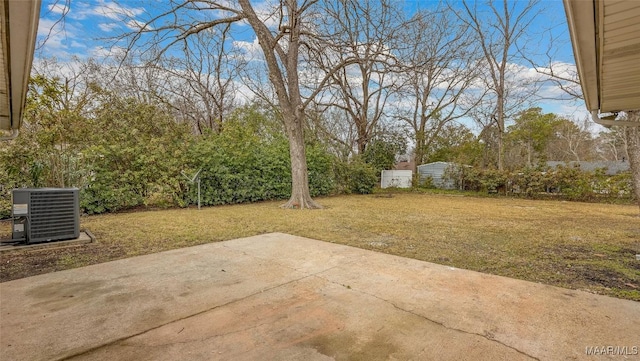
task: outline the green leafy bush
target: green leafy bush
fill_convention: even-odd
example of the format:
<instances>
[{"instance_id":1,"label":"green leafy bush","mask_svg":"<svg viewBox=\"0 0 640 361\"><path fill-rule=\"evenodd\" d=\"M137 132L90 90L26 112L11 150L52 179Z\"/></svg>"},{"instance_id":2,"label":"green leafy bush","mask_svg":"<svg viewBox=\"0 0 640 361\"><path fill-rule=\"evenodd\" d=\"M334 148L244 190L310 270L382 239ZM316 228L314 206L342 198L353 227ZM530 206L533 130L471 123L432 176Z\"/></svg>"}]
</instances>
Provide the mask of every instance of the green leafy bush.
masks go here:
<instances>
[{"instance_id":1,"label":"green leafy bush","mask_svg":"<svg viewBox=\"0 0 640 361\"><path fill-rule=\"evenodd\" d=\"M578 167L569 167L559 166L551 171L551 183L558 191L562 197L569 200L584 201L588 201L593 200L594 196L592 181L593 175L589 172L584 172Z\"/></svg>"},{"instance_id":2,"label":"green leafy bush","mask_svg":"<svg viewBox=\"0 0 640 361\"><path fill-rule=\"evenodd\" d=\"M507 183L509 188L508 191L515 194L532 198L536 197L536 195L547 190L547 182L546 172L536 168L530 167L526 167L518 171L513 172L508 178Z\"/></svg>"},{"instance_id":3,"label":"green leafy bush","mask_svg":"<svg viewBox=\"0 0 640 361\"><path fill-rule=\"evenodd\" d=\"M100 213L140 206L157 206L153 200L159 200L165 206L167 202L177 204L182 197L182 191L180 170L182 169L190 142L190 135L187 128L174 122L163 109L151 105L143 104L130 100L111 97L111 101L104 104L95 120L96 125L102 129L103 136L95 138L91 144L84 151L86 167L90 175L86 185L81 187L81 207L88 213Z\"/></svg>"},{"instance_id":4,"label":"green leafy bush","mask_svg":"<svg viewBox=\"0 0 640 361\"><path fill-rule=\"evenodd\" d=\"M431 176L427 176L423 178L418 182L418 188L425 189L437 189L436 185L435 185L432 177Z\"/></svg>"},{"instance_id":5,"label":"green leafy bush","mask_svg":"<svg viewBox=\"0 0 640 361\"><path fill-rule=\"evenodd\" d=\"M460 168L455 177L462 189L474 191L497 191L504 187L506 192L518 196L530 198L554 197L574 201L611 201L630 200L633 196L631 174L628 172L610 176L602 169L591 172L575 167L558 166L552 169L540 167L527 167L508 173L495 170L485 170L474 168Z\"/></svg>"},{"instance_id":6,"label":"green leafy bush","mask_svg":"<svg viewBox=\"0 0 640 361\"><path fill-rule=\"evenodd\" d=\"M612 199L633 199L634 195L632 183L632 177L631 172L625 172L606 178L601 186L604 192Z\"/></svg>"},{"instance_id":7,"label":"green leafy bush","mask_svg":"<svg viewBox=\"0 0 640 361\"><path fill-rule=\"evenodd\" d=\"M269 122L266 116L249 108L238 110L225 124L224 130L219 134L209 134L196 141L189 152L189 169L193 170L202 169L201 180L202 204L209 205L229 204L288 198L291 193L291 169L288 143L282 134L264 134L261 125ZM306 150L310 192L312 196L326 195L334 191L334 178L332 170L333 156L319 146L309 145ZM192 189L188 195L189 202L195 202L195 193Z\"/></svg>"},{"instance_id":8,"label":"green leafy bush","mask_svg":"<svg viewBox=\"0 0 640 361\"><path fill-rule=\"evenodd\" d=\"M353 193L358 194L370 194L378 183L378 178L376 170L371 165L364 162L360 158L356 158L348 162L344 162L336 161L334 165L334 171L336 182L336 191L339 193L344 193L349 194Z\"/></svg>"},{"instance_id":9,"label":"green leafy bush","mask_svg":"<svg viewBox=\"0 0 640 361\"><path fill-rule=\"evenodd\" d=\"M194 169L202 168L201 176L202 200L203 205L212 205L251 202L262 200L285 198L290 193L291 179L289 168L288 151L284 142L274 142L270 143L262 142L250 132L246 132L241 129L232 129L228 126L222 134L212 134L196 143L189 156L189 164Z\"/></svg>"},{"instance_id":10,"label":"green leafy bush","mask_svg":"<svg viewBox=\"0 0 640 361\"><path fill-rule=\"evenodd\" d=\"M330 194L334 192L336 187L335 176L333 173L333 163L337 161L337 157L333 156L320 146L316 145L311 146L307 146L306 152L309 178L309 184L311 196L313 197Z\"/></svg>"},{"instance_id":11,"label":"green leafy bush","mask_svg":"<svg viewBox=\"0 0 640 361\"><path fill-rule=\"evenodd\" d=\"M379 178L382 170L392 169L395 161L398 146L394 143L383 139L373 139L367 146L361 158L363 162L369 164L371 168L373 168Z\"/></svg>"}]
</instances>

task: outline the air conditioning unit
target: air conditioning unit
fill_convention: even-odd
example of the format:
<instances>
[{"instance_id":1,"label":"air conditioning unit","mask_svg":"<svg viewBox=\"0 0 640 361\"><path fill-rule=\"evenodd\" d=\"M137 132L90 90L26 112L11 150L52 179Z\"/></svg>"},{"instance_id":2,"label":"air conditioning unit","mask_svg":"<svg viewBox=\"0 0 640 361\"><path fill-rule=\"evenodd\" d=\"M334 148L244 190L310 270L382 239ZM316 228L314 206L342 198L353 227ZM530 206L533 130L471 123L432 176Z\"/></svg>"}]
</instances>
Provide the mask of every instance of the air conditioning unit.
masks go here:
<instances>
[{"instance_id":1,"label":"air conditioning unit","mask_svg":"<svg viewBox=\"0 0 640 361\"><path fill-rule=\"evenodd\" d=\"M13 202L12 212L13 222L12 239L17 240L24 240L27 244L72 239L79 237L79 205L78 188L51 188L25 189L14 189L12 194Z\"/></svg>"}]
</instances>

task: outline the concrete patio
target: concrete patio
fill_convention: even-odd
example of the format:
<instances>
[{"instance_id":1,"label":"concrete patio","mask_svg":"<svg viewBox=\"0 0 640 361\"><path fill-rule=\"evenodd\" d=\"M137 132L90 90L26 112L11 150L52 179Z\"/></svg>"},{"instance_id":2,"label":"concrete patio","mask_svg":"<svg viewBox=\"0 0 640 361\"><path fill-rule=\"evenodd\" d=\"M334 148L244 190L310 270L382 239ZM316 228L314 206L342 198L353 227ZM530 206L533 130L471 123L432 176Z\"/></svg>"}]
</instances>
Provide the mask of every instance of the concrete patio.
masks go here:
<instances>
[{"instance_id":1,"label":"concrete patio","mask_svg":"<svg viewBox=\"0 0 640 361\"><path fill-rule=\"evenodd\" d=\"M0 360L435 360L562 360L637 359L640 345L640 303L480 273L284 234L275 233L163 252L12 281L0 284Z\"/></svg>"}]
</instances>

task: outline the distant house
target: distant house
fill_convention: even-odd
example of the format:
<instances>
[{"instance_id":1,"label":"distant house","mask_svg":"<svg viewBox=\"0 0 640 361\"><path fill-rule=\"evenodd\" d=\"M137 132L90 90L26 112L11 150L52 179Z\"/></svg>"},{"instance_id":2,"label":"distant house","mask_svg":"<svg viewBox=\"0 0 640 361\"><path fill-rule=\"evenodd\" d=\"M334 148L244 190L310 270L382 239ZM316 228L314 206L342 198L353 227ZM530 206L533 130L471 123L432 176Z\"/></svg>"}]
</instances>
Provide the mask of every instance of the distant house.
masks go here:
<instances>
[{"instance_id":1,"label":"distant house","mask_svg":"<svg viewBox=\"0 0 640 361\"><path fill-rule=\"evenodd\" d=\"M415 168L415 162L412 160L409 161L403 160L398 162L394 165L394 170L409 170L413 171Z\"/></svg>"},{"instance_id":2,"label":"distant house","mask_svg":"<svg viewBox=\"0 0 640 361\"><path fill-rule=\"evenodd\" d=\"M612 161L599 161L595 162L579 161L564 162L558 161L549 161L545 163L551 168L555 168L559 166L568 167L575 167L579 168L583 171L588 172L592 172L598 169L606 169L606 175L615 175L624 172L629 171L630 167L628 162Z\"/></svg>"},{"instance_id":3,"label":"distant house","mask_svg":"<svg viewBox=\"0 0 640 361\"><path fill-rule=\"evenodd\" d=\"M417 171L419 179L419 183L422 184L430 178L433 185L438 188L445 189L455 189L455 180L447 176L446 171L451 167L456 167L455 163L443 162L434 162L432 163L425 164L417 166Z\"/></svg>"}]
</instances>

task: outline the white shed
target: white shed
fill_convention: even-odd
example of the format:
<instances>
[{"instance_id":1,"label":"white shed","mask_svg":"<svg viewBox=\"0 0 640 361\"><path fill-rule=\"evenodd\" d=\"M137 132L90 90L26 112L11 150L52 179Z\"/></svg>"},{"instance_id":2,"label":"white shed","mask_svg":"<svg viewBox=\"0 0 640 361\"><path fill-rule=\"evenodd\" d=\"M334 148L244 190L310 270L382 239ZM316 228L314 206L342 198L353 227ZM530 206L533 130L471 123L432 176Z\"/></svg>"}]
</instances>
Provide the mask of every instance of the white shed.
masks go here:
<instances>
[{"instance_id":1,"label":"white shed","mask_svg":"<svg viewBox=\"0 0 640 361\"><path fill-rule=\"evenodd\" d=\"M421 184L425 182L427 178L431 178L433 185L438 188L445 189L455 189L455 184L454 180L446 175L447 169L451 167L455 167L455 163L443 162L435 162L431 163L425 164L417 166L417 170L419 177L419 181Z\"/></svg>"},{"instance_id":2,"label":"white shed","mask_svg":"<svg viewBox=\"0 0 640 361\"><path fill-rule=\"evenodd\" d=\"M413 172L410 170L383 170L381 176L381 188L387 188L391 187L400 188L411 188L412 184L412 180Z\"/></svg>"}]
</instances>

